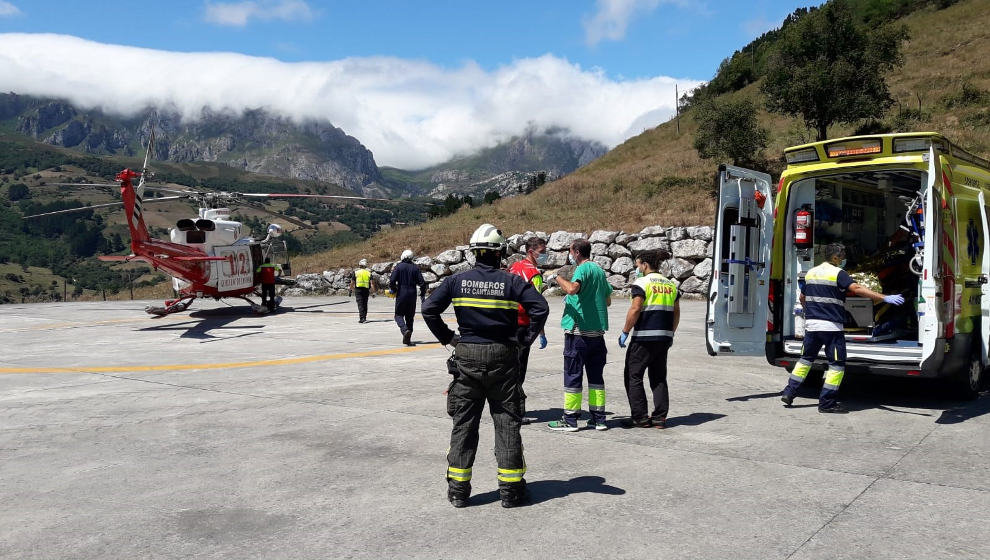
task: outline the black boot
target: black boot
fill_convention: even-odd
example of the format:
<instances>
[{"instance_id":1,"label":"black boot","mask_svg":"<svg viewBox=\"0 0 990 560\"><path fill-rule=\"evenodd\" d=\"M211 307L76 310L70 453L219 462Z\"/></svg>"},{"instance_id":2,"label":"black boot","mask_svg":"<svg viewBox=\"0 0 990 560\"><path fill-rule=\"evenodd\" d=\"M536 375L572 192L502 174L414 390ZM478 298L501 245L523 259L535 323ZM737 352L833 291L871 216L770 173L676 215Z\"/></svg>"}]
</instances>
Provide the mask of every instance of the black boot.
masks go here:
<instances>
[{"instance_id":1,"label":"black boot","mask_svg":"<svg viewBox=\"0 0 990 560\"><path fill-rule=\"evenodd\" d=\"M403 331L403 344L409 346L411 345L411 339L412 331L410 330L407 330Z\"/></svg>"},{"instance_id":2,"label":"black boot","mask_svg":"<svg viewBox=\"0 0 990 560\"><path fill-rule=\"evenodd\" d=\"M525 480L524 479L519 482L501 485L499 490L501 499L501 506L504 508L511 508L528 505L532 502L527 489Z\"/></svg>"},{"instance_id":3,"label":"black boot","mask_svg":"<svg viewBox=\"0 0 990 560\"><path fill-rule=\"evenodd\" d=\"M451 480L448 479L448 499L455 508L462 508L468 506L471 490L471 486L469 482L463 482Z\"/></svg>"}]
</instances>

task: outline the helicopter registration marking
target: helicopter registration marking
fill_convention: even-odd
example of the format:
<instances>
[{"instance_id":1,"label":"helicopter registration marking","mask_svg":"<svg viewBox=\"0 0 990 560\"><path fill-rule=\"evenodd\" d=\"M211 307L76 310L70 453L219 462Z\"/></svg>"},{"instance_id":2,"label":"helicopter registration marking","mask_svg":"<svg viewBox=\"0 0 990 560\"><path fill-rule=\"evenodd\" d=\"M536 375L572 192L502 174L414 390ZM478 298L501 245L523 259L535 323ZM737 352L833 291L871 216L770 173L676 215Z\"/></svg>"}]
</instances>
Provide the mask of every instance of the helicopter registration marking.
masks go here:
<instances>
[{"instance_id":1,"label":"helicopter registration marking","mask_svg":"<svg viewBox=\"0 0 990 560\"><path fill-rule=\"evenodd\" d=\"M0 368L0 374L59 373L112 373L150 371L175 371L221 369L231 369L300 364L342 359L382 356L413 352L421 350L435 349L440 343L430 343L412 347L397 348L360 352L317 355L278 359L239 362L217 363L152 365L109 366L91 367L40 367L18 368Z\"/></svg>"}]
</instances>

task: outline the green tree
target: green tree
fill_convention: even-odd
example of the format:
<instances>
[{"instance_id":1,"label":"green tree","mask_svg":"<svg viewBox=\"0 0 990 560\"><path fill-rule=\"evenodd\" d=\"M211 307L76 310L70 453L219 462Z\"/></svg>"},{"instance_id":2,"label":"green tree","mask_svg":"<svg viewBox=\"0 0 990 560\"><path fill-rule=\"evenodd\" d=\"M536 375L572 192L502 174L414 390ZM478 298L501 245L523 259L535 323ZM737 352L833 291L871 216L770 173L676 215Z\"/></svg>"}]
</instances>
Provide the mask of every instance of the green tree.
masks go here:
<instances>
[{"instance_id":1,"label":"green tree","mask_svg":"<svg viewBox=\"0 0 990 560\"><path fill-rule=\"evenodd\" d=\"M14 183L8 186L8 199L11 201L15 201L30 197L30 193L28 187L22 183Z\"/></svg>"},{"instance_id":2,"label":"green tree","mask_svg":"<svg viewBox=\"0 0 990 560\"><path fill-rule=\"evenodd\" d=\"M757 123L757 106L750 100L730 100L721 98L706 98L695 106L695 117L699 126L693 145L703 159L725 159L736 165L755 167L764 167L763 151L767 145L768 131Z\"/></svg>"},{"instance_id":3,"label":"green tree","mask_svg":"<svg viewBox=\"0 0 990 560\"><path fill-rule=\"evenodd\" d=\"M486 204L491 204L502 197L497 191L489 191L485 193L483 201Z\"/></svg>"},{"instance_id":4,"label":"green tree","mask_svg":"<svg viewBox=\"0 0 990 560\"><path fill-rule=\"evenodd\" d=\"M826 139L829 126L836 123L850 123L865 119L880 118L893 103L884 75L903 62L901 44L908 36L906 27L888 25L869 30L857 24L848 0L832 0L820 9L808 14L786 29L768 63L762 90L767 98L767 107L770 111L802 118L808 127L816 130L818 140Z\"/></svg>"}]
</instances>

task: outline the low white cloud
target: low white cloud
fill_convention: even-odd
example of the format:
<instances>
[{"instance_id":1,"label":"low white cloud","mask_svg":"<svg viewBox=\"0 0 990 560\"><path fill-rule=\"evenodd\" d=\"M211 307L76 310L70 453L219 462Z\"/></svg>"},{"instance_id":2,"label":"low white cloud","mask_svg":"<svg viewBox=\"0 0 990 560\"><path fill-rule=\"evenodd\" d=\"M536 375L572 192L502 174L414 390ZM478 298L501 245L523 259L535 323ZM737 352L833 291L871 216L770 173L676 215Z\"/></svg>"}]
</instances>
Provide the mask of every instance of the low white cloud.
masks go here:
<instances>
[{"instance_id":1,"label":"low white cloud","mask_svg":"<svg viewBox=\"0 0 990 560\"><path fill-rule=\"evenodd\" d=\"M683 93L700 82L660 76L631 80L613 80L598 70L589 70L552 55L517 60L491 71L469 62L457 68L445 68L428 62L388 57L348 58L334 61L293 63L232 53L182 53L103 44L64 35L40 34L0 34L0 91L65 98L84 108L98 108L111 113L132 114L149 106L173 108L187 118L196 119L204 108L239 111L259 107L301 122L308 119L327 119L372 149L379 164L410 168L424 167L495 144L532 128L564 127L576 136L613 146L645 128L659 124L673 116L675 81Z\"/></svg>"},{"instance_id":2,"label":"low white cloud","mask_svg":"<svg viewBox=\"0 0 990 560\"><path fill-rule=\"evenodd\" d=\"M0 0L0 17L6 17L18 15L22 13L20 9L13 4L5 0Z\"/></svg>"},{"instance_id":3,"label":"low white cloud","mask_svg":"<svg viewBox=\"0 0 990 560\"><path fill-rule=\"evenodd\" d=\"M204 9L204 21L224 26L245 27L251 20L268 21L276 20L287 21L308 21L314 18L314 12L304 0L245 0L237 2L214 2L207 0Z\"/></svg>"},{"instance_id":4,"label":"low white cloud","mask_svg":"<svg viewBox=\"0 0 990 560\"><path fill-rule=\"evenodd\" d=\"M585 30L587 44L594 46L604 40L618 41L624 39L629 24L634 16L650 13L655 10L662 4L670 4L685 7L692 7L704 11L704 3L688 0L596 0L596 10L592 15L585 18L583 22Z\"/></svg>"}]
</instances>

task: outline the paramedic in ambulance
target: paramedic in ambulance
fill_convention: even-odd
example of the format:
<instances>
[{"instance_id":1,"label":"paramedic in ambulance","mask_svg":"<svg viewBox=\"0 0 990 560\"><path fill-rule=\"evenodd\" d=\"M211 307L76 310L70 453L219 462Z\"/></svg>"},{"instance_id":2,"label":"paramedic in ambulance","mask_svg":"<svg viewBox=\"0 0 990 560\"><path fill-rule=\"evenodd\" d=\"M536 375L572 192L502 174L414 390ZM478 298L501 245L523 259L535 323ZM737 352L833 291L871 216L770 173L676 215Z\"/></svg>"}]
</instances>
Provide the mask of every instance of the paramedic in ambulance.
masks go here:
<instances>
[{"instance_id":1,"label":"paramedic in ambulance","mask_svg":"<svg viewBox=\"0 0 990 560\"><path fill-rule=\"evenodd\" d=\"M809 372L820 350L824 347L828 365L819 399L819 413L844 413L848 410L836 401L839 387L843 378L846 355L844 330L846 292L871 299L874 303L903 304L905 300L901 295L886 295L874 292L854 282L848 273L842 270L846 262L846 250L842 244L835 243L825 246L825 261L807 272L800 299L804 310L806 331L803 342L802 357L794 367L787 385L783 390L781 399L787 407L791 405L799 387Z\"/></svg>"}]
</instances>

